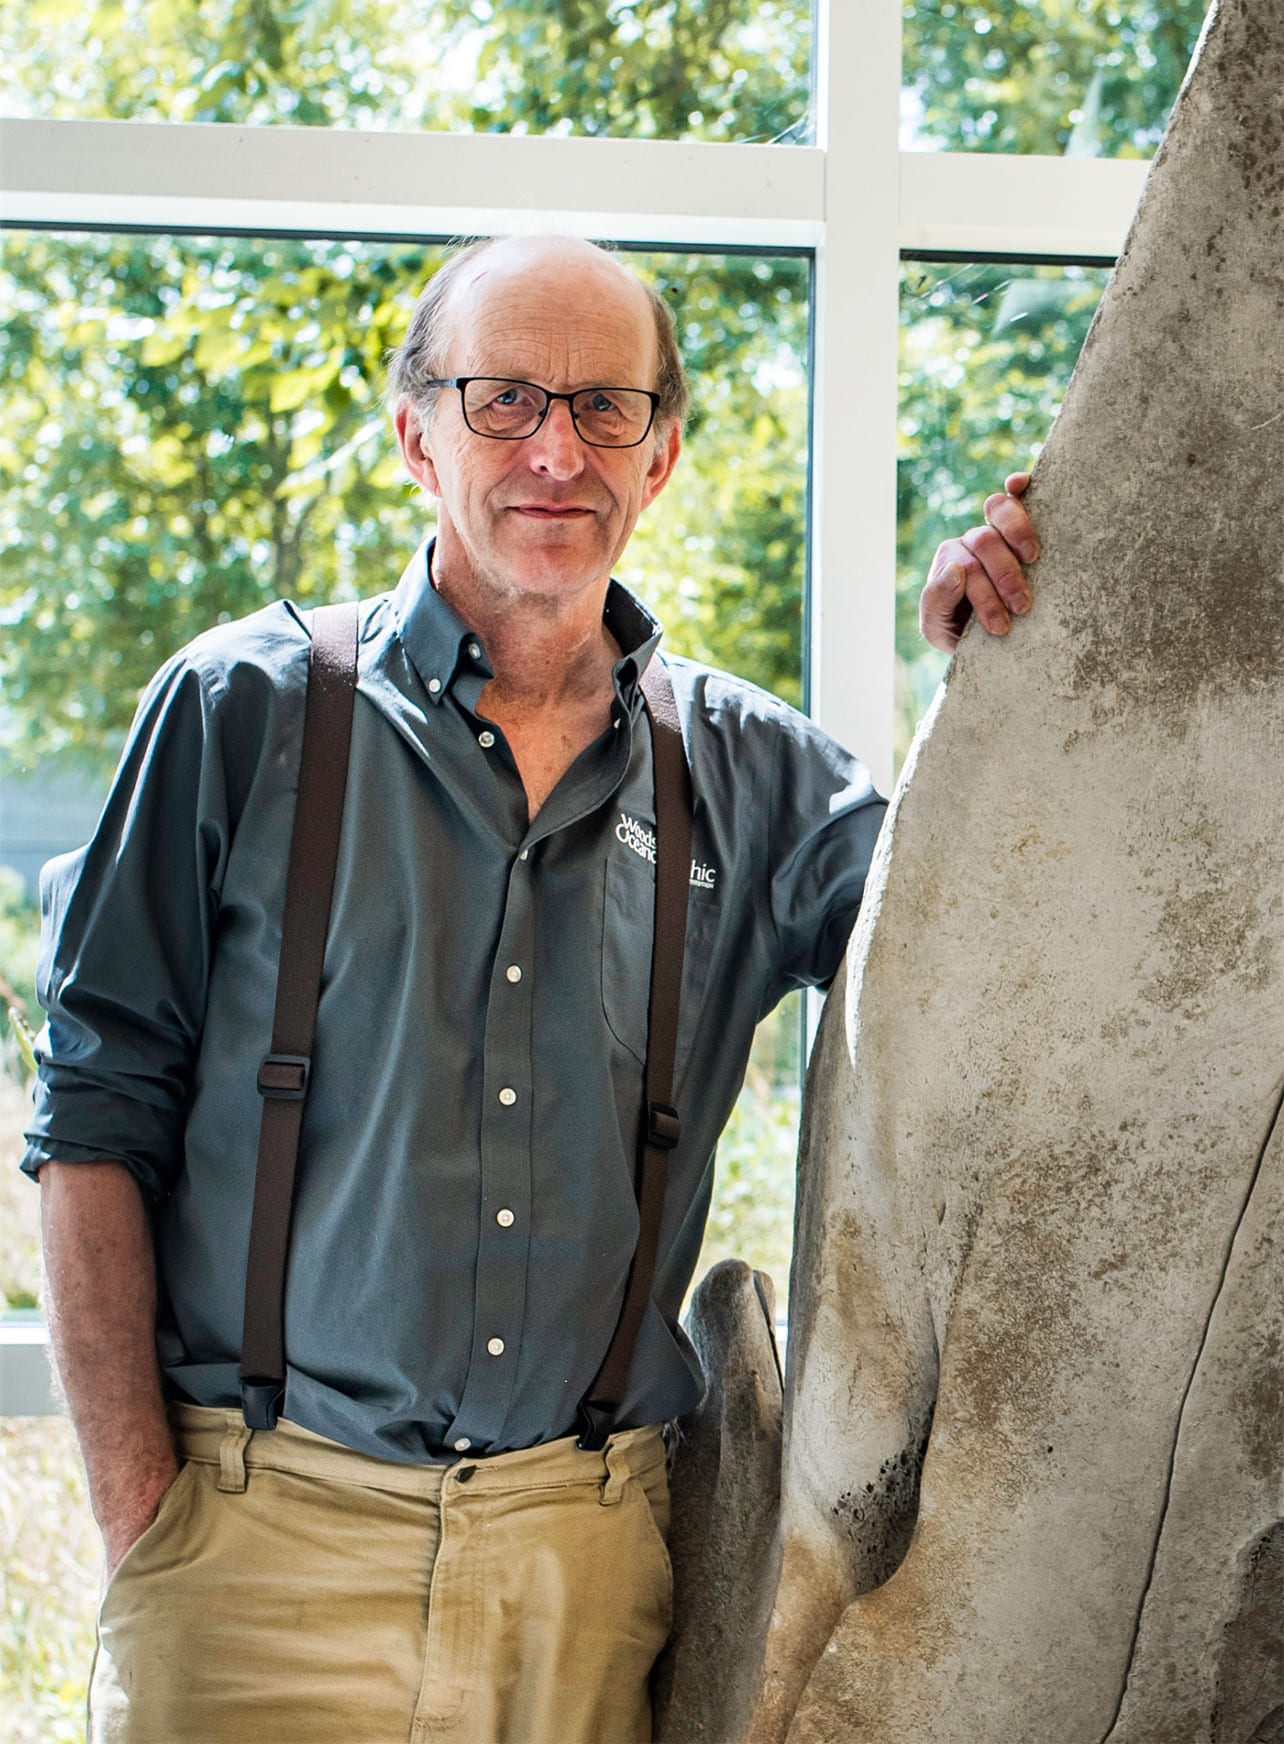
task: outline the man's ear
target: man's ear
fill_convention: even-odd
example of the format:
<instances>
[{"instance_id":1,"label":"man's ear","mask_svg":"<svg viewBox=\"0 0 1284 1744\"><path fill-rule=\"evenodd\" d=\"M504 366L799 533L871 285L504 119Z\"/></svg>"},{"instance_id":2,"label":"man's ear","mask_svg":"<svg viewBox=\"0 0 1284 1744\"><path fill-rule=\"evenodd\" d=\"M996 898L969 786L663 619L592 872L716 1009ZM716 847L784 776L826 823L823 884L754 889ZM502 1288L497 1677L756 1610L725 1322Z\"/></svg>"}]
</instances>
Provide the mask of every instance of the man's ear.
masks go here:
<instances>
[{"instance_id":1,"label":"man's ear","mask_svg":"<svg viewBox=\"0 0 1284 1744\"><path fill-rule=\"evenodd\" d=\"M404 399L397 407L393 417L398 444L407 472L424 491L433 496L439 495L437 473L430 450L423 414Z\"/></svg>"},{"instance_id":2,"label":"man's ear","mask_svg":"<svg viewBox=\"0 0 1284 1744\"><path fill-rule=\"evenodd\" d=\"M646 508L666 485L677 461L681 448L681 430L676 421L656 443L652 459L645 478L641 507Z\"/></svg>"}]
</instances>

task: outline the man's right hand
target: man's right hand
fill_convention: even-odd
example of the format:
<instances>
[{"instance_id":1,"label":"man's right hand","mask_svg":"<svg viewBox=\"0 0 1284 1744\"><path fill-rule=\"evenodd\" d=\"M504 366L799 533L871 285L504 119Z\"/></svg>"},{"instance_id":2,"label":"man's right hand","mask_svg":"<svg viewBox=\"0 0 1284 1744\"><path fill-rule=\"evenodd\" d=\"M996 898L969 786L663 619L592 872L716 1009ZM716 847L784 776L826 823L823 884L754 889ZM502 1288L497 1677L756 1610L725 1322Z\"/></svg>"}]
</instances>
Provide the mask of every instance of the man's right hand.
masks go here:
<instances>
[{"instance_id":1,"label":"man's right hand","mask_svg":"<svg viewBox=\"0 0 1284 1744\"><path fill-rule=\"evenodd\" d=\"M104 1540L108 1578L154 1517L179 1468L162 1395L155 1345L156 1284L151 1224L140 1190L123 1163L105 1160L82 1163L47 1161L40 1170L47 1308L54 1359L85 1462L93 1511Z\"/></svg>"},{"instance_id":2,"label":"man's right hand","mask_svg":"<svg viewBox=\"0 0 1284 1744\"><path fill-rule=\"evenodd\" d=\"M154 1521L162 1501L175 1480L179 1469L177 1459L172 1459L172 1469L158 1481L153 1480L136 1488L130 1496L117 1499L109 1517L98 1516L105 1552L105 1577L109 1582L126 1553Z\"/></svg>"}]
</instances>

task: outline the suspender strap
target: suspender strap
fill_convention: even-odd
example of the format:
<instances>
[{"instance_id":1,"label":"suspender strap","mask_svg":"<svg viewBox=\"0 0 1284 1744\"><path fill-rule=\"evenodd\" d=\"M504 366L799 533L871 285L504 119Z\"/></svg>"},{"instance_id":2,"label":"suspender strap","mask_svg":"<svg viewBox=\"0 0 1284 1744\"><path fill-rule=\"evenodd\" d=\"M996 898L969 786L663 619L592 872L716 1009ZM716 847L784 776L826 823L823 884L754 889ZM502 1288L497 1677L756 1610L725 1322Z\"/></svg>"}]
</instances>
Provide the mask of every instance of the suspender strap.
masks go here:
<instances>
[{"instance_id":1,"label":"suspender strap","mask_svg":"<svg viewBox=\"0 0 1284 1744\"><path fill-rule=\"evenodd\" d=\"M294 1188L344 804L356 680L358 612L356 604L322 607L314 612L298 791L288 865L271 1049L259 1068L258 1089L263 1099L248 1259L241 1364L241 1392L245 1423L252 1429L274 1428L284 1399L284 1288Z\"/></svg>"},{"instance_id":2,"label":"suspender strap","mask_svg":"<svg viewBox=\"0 0 1284 1744\"><path fill-rule=\"evenodd\" d=\"M636 1188L639 1211L639 1234L617 1327L601 1367L579 1409L579 1446L590 1451L604 1447L626 1388L639 1331L651 1298L667 1179L668 1152L680 1142L680 1119L672 1103L692 852L692 800L690 776L676 702L669 677L658 658L652 658L640 683L652 733L656 821L656 883L648 1019L648 1037Z\"/></svg>"}]
</instances>

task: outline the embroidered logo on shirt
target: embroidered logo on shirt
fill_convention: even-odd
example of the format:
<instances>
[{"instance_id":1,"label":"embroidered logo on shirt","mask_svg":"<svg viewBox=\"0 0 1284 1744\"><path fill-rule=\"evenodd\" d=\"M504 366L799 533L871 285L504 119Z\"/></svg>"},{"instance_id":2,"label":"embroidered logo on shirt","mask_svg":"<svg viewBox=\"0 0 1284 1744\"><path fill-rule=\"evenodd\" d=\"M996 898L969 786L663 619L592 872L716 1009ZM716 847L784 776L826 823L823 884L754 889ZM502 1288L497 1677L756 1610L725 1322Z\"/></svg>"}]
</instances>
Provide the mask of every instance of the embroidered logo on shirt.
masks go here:
<instances>
[{"instance_id":1,"label":"embroidered logo on shirt","mask_svg":"<svg viewBox=\"0 0 1284 1744\"><path fill-rule=\"evenodd\" d=\"M653 865L656 857L656 840L654 831L626 813L622 812L615 828L616 839ZM691 865L690 884L694 888L712 892L716 885L717 869L711 865L693 860Z\"/></svg>"}]
</instances>

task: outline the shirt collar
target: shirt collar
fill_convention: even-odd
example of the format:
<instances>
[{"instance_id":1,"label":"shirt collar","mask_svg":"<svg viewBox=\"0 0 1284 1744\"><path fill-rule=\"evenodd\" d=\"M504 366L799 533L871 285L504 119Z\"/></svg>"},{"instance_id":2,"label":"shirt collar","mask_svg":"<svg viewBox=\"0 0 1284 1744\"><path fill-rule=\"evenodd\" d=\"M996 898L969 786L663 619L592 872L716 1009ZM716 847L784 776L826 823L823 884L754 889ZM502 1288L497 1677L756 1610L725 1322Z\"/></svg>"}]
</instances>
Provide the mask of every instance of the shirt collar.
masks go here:
<instances>
[{"instance_id":1,"label":"shirt collar","mask_svg":"<svg viewBox=\"0 0 1284 1744\"><path fill-rule=\"evenodd\" d=\"M495 676L481 640L431 584L430 569L433 541L429 540L414 554L401 577L392 600L399 636L432 702L441 703L460 672ZM612 670L617 694L632 715L642 705L638 682L662 638L662 627L649 610L621 583L611 578L604 604L602 621L622 651Z\"/></svg>"}]
</instances>

